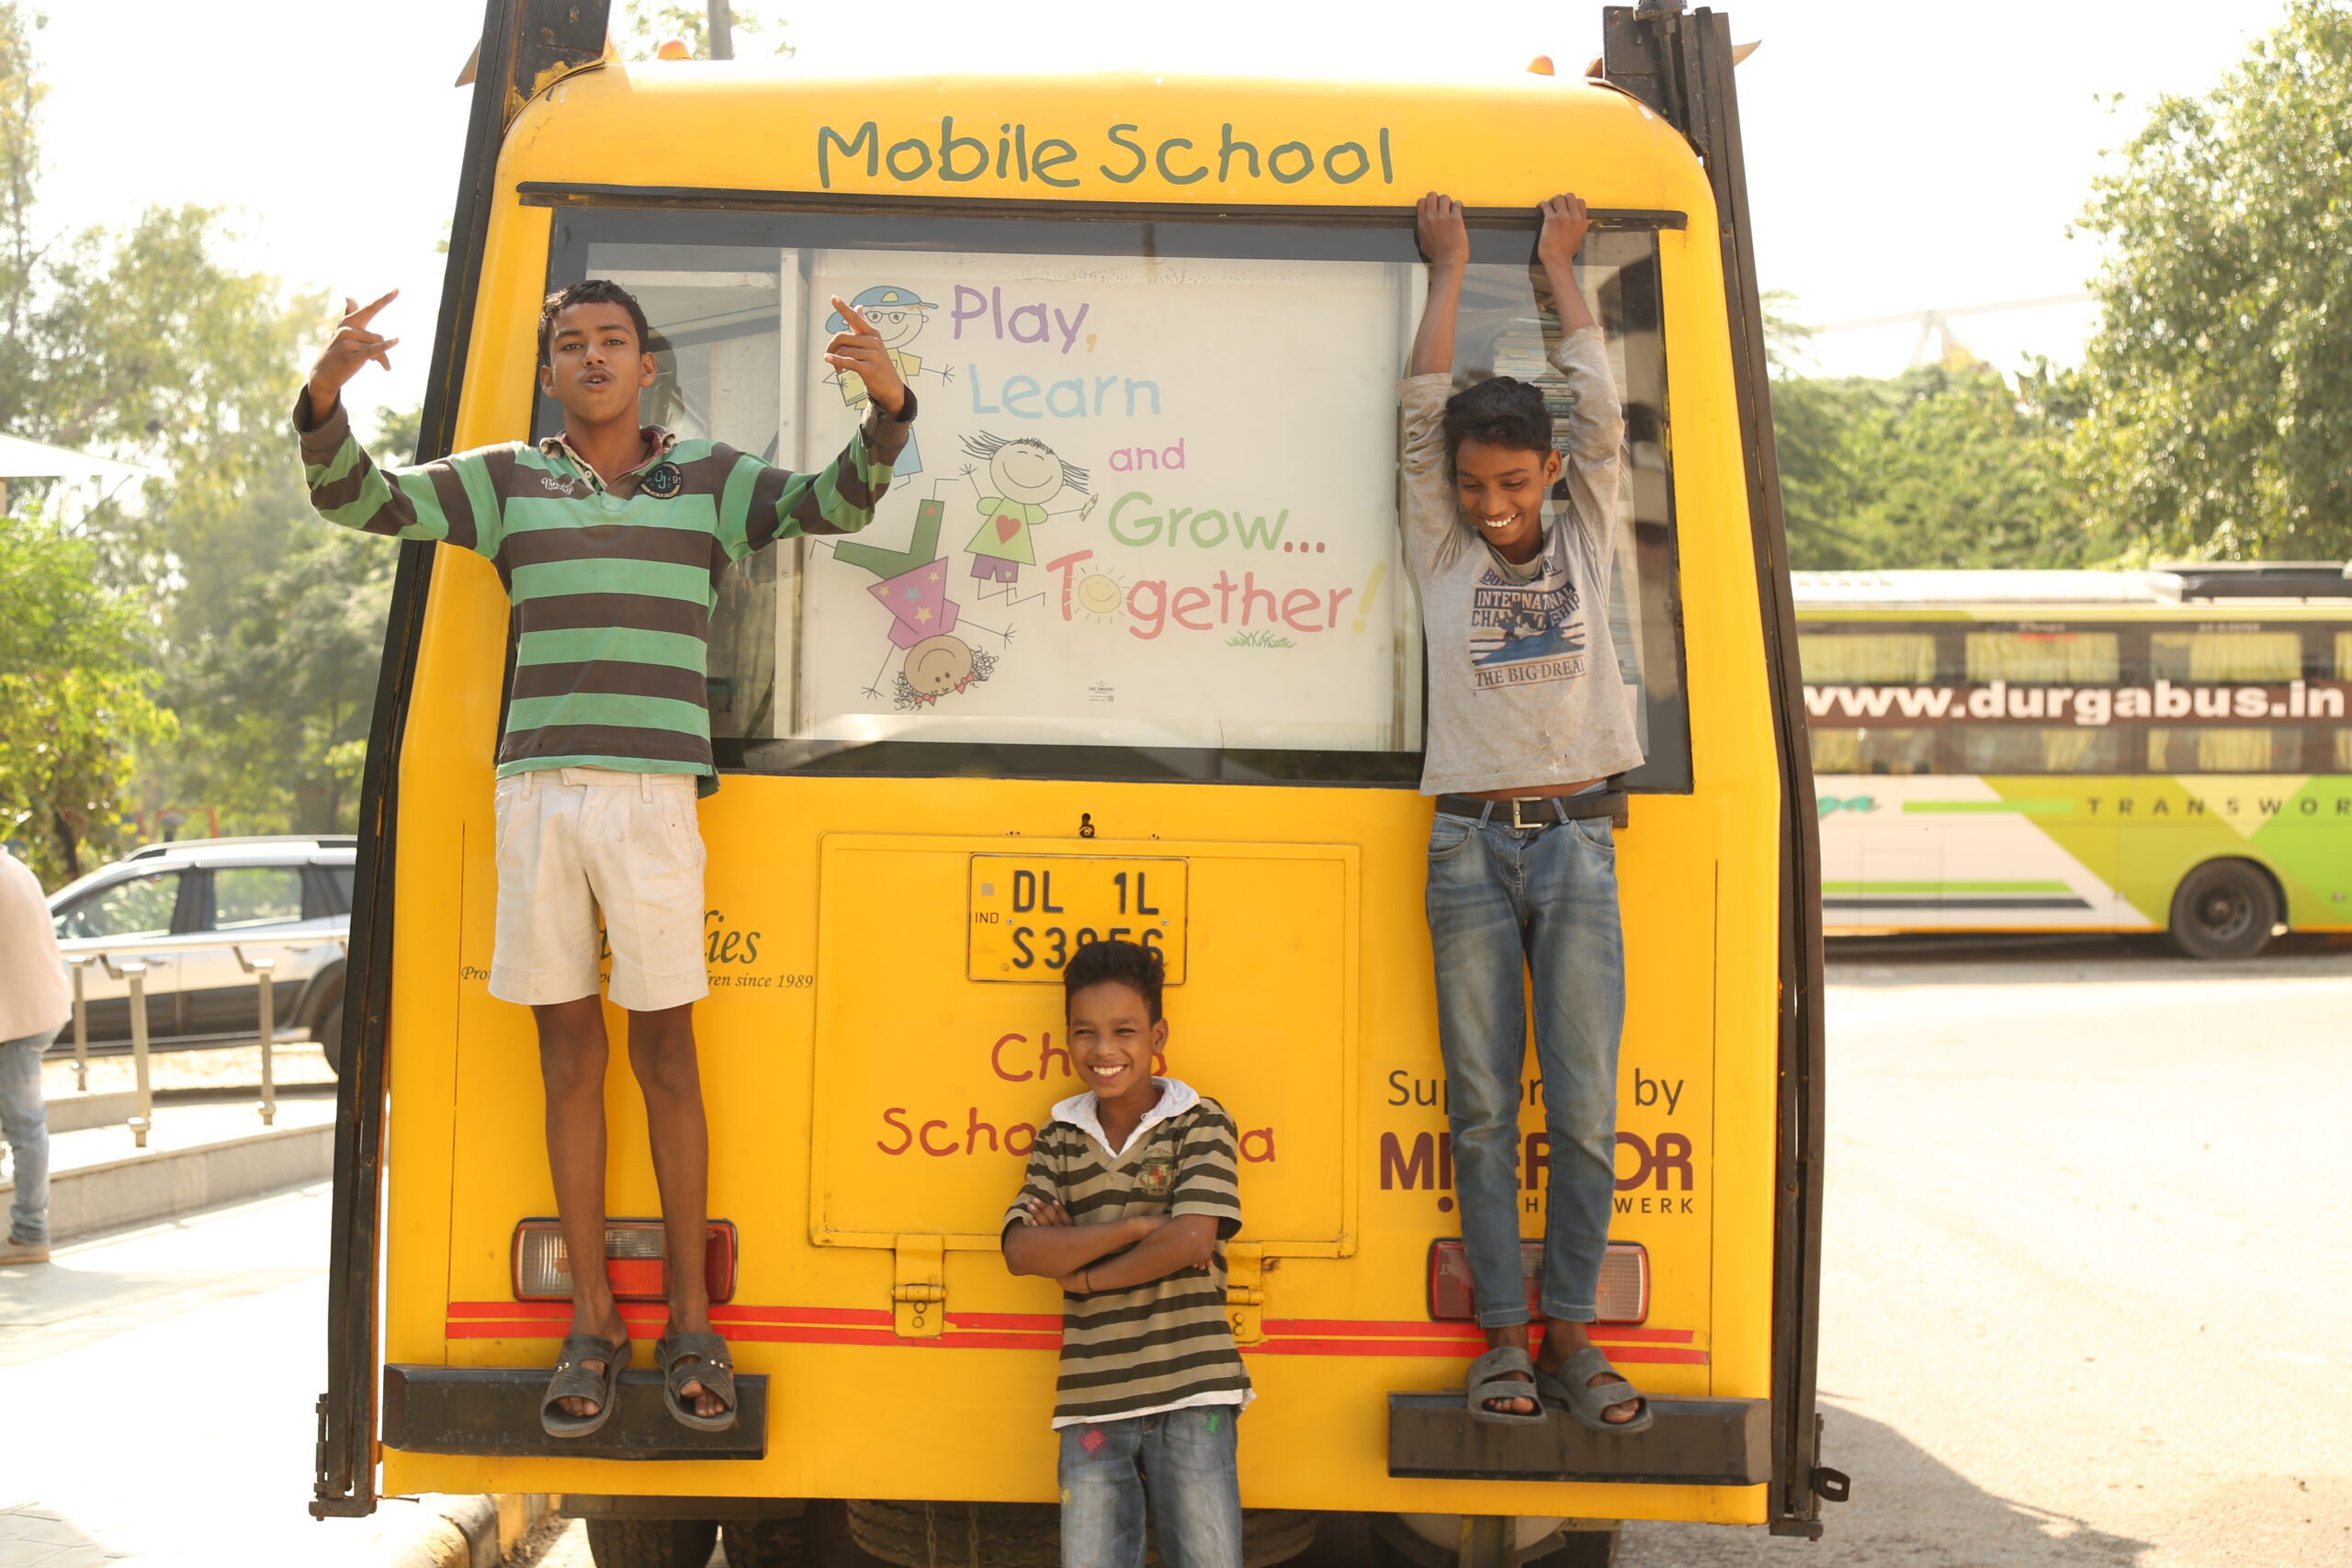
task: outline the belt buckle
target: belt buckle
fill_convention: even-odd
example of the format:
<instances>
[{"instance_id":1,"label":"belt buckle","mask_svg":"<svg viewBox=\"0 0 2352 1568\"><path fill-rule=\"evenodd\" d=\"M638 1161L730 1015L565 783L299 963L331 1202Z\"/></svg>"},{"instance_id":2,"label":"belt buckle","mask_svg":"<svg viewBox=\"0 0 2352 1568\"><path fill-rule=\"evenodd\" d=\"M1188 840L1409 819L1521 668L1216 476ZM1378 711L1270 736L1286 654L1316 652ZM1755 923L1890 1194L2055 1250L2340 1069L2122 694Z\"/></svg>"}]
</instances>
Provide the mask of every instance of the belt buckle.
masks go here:
<instances>
[{"instance_id":1,"label":"belt buckle","mask_svg":"<svg viewBox=\"0 0 2352 1568\"><path fill-rule=\"evenodd\" d=\"M1548 797L1515 797L1511 800L1512 813L1511 826L1516 829L1522 830L1540 829L1556 824L1559 818L1555 808L1551 819L1530 823L1522 819L1521 807L1532 800L1548 800Z\"/></svg>"}]
</instances>

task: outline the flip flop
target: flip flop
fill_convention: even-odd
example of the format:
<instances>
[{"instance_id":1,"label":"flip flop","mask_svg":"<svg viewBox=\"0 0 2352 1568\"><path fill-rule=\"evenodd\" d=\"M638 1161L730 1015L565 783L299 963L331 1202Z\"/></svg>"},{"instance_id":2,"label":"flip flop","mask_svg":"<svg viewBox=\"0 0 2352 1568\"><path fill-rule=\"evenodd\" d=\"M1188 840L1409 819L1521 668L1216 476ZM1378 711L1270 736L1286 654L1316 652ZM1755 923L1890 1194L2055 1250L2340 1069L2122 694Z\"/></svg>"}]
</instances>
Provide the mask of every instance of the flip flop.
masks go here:
<instances>
[{"instance_id":1,"label":"flip flop","mask_svg":"<svg viewBox=\"0 0 2352 1568\"><path fill-rule=\"evenodd\" d=\"M1542 1395L1566 1406L1573 1417L1589 1429L1605 1434L1632 1434L1651 1427L1655 1417L1645 1396L1616 1372L1599 1346L1588 1346L1572 1355L1557 1375L1537 1369L1535 1378ZM1639 1401L1640 1409L1626 1422L1611 1422L1603 1414L1609 1407L1629 1401ZM1590 1378L1604 1372L1611 1374L1615 1381L1588 1387Z\"/></svg>"},{"instance_id":2,"label":"flip flop","mask_svg":"<svg viewBox=\"0 0 2352 1568\"><path fill-rule=\"evenodd\" d=\"M737 1421L737 1396L733 1381L731 1357L722 1337L715 1333L682 1333L662 1337L654 1348L655 1361L665 1380L665 1400L672 1415L681 1424L695 1430L717 1432L731 1429ZM694 1409L699 1396L691 1399L683 1394L683 1386L691 1381L721 1399L727 1407L719 1416L705 1417Z\"/></svg>"},{"instance_id":3,"label":"flip flop","mask_svg":"<svg viewBox=\"0 0 2352 1568\"><path fill-rule=\"evenodd\" d=\"M616 1406L619 1380L632 1355L629 1339L608 1340L590 1334L563 1337L542 1406L542 1429L550 1437L560 1438L582 1438L597 1432L605 1425ZM556 1402L573 1397L596 1400L599 1405L594 1414L583 1416L569 1415ZM605 1370L601 1373L588 1371L582 1363L601 1359Z\"/></svg>"},{"instance_id":4,"label":"flip flop","mask_svg":"<svg viewBox=\"0 0 2352 1568\"><path fill-rule=\"evenodd\" d=\"M1543 1424L1545 1420L1536 1382L1505 1376L1511 1371L1535 1375L1535 1368L1526 1350L1506 1345L1490 1349L1472 1362L1465 1380L1467 1407L1474 1419L1497 1424ZM1528 1399L1538 1405L1536 1413L1529 1414L1490 1409L1487 1402L1498 1399Z\"/></svg>"}]
</instances>

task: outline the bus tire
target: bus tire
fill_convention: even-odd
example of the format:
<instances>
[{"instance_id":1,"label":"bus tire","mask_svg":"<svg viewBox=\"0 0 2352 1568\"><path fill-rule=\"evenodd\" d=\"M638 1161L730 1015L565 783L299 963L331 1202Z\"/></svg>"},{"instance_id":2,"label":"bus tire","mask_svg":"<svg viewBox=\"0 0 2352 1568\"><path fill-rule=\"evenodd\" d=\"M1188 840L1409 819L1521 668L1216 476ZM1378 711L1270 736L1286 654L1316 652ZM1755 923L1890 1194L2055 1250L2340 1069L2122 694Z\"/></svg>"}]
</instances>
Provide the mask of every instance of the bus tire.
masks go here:
<instances>
[{"instance_id":1,"label":"bus tire","mask_svg":"<svg viewBox=\"0 0 2352 1568\"><path fill-rule=\"evenodd\" d=\"M969 1562L975 1539L989 1568L1060 1568L1059 1511L1053 1504L933 1503L853 1500L846 1505L848 1533L857 1556L842 1561L838 1568L861 1568L874 1560L905 1568ZM1243 1513L1243 1568L1270 1568L1298 1556L1314 1544L1320 1515L1304 1510L1245 1509ZM831 1558L820 1554L820 1568L837 1568Z\"/></svg>"},{"instance_id":2,"label":"bus tire","mask_svg":"<svg viewBox=\"0 0 2352 1568\"><path fill-rule=\"evenodd\" d=\"M728 1568L807 1568L810 1559L804 1519L777 1517L726 1521L721 1528Z\"/></svg>"},{"instance_id":3,"label":"bus tire","mask_svg":"<svg viewBox=\"0 0 2352 1568\"><path fill-rule=\"evenodd\" d=\"M2263 867L2243 859L2222 859L2202 863L2184 877L2172 900L2168 929L2171 942L2185 955L2202 960L2245 959L2254 956L2267 945L2281 918L2281 901L2277 887Z\"/></svg>"},{"instance_id":4,"label":"bus tire","mask_svg":"<svg viewBox=\"0 0 2352 1568\"><path fill-rule=\"evenodd\" d=\"M710 1519L662 1520L591 1518L585 1521L591 1557L596 1568L707 1568L717 1544L718 1525Z\"/></svg>"}]
</instances>

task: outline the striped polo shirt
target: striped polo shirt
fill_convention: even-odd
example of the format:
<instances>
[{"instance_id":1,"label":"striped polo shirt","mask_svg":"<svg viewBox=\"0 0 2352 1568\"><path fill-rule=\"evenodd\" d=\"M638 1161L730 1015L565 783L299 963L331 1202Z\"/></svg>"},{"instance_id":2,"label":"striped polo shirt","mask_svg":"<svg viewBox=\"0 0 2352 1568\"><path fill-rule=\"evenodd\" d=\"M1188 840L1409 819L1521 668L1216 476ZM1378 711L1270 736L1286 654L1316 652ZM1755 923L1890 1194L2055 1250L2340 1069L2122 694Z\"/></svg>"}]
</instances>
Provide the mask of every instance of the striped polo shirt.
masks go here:
<instances>
[{"instance_id":1,"label":"striped polo shirt","mask_svg":"<svg viewBox=\"0 0 2352 1568\"><path fill-rule=\"evenodd\" d=\"M1162 1078L1160 1098L1121 1151L1111 1151L1096 1114L1096 1098L1091 1091L1058 1103L1031 1152L1024 1185L1005 1216L1005 1227L1028 1223L1023 1204L1028 1199L1060 1202L1076 1224L1105 1223L1142 1215L1208 1215L1216 1221L1217 1239L1209 1263L1124 1290L1066 1293L1057 1399L1052 1425L1057 1428L1204 1404L1247 1404L1253 1392L1226 1317L1226 1243L1240 1227L1235 1125L1222 1107L1177 1080Z\"/></svg>"},{"instance_id":2,"label":"striped polo shirt","mask_svg":"<svg viewBox=\"0 0 2352 1568\"><path fill-rule=\"evenodd\" d=\"M577 765L634 772L714 774L706 682L709 621L725 570L753 551L794 536L853 534L871 523L916 410L911 392L896 419L872 406L848 445L819 473L793 473L722 444L647 428L648 457L607 483L560 435L533 446L511 442L398 470L380 470L352 435L343 405L310 430L307 388L296 402L295 418L311 503L329 522L371 534L447 542L493 562L514 608L516 648L512 694L496 764L499 775Z\"/></svg>"}]
</instances>

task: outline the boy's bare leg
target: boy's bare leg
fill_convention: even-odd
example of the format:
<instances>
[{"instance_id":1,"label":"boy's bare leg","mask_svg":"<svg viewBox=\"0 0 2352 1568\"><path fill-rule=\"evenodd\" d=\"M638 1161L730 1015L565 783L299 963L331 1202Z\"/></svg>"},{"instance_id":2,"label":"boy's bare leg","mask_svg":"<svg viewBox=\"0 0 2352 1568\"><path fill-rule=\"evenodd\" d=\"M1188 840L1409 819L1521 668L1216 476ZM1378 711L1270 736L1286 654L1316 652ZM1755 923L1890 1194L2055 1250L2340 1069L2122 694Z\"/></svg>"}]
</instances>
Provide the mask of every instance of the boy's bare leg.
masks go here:
<instances>
[{"instance_id":1,"label":"boy's bare leg","mask_svg":"<svg viewBox=\"0 0 2352 1568\"><path fill-rule=\"evenodd\" d=\"M668 1264L670 1317L667 1334L711 1332L705 1266L707 1232L707 1136L692 1022L692 1003L656 1011L629 1012L628 1054L646 1102L652 1157L662 1205ZM695 1396L696 1413L707 1417L721 1415L727 1406L718 1396L690 1382L683 1389Z\"/></svg>"},{"instance_id":2,"label":"boy's bare leg","mask_svg":"<svg viewBox=\"0 0 2352 1568\"><path fill-rule=\"evenodd\" d=\"M613 1297L605 1264L605 1183L606 1143L603 1095L608 1051L600 997L593 995L568 1002L536 1006L546 1108L546 1134L559 1215L573 1280L573 1320L569 1334L595 1336L611 1342L628 1336ZM573 1397L557 1402L568 1415L593 1416L601 1406L594 1399ZM603 1372L602 1360L584 1360L582 1369Z\"/></svg>"}]
</instances>

